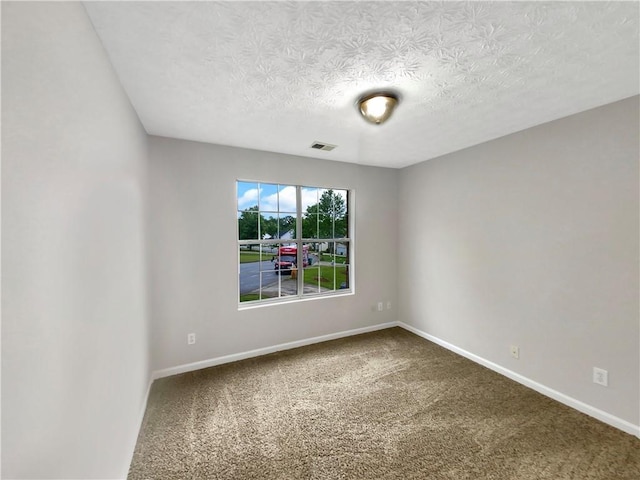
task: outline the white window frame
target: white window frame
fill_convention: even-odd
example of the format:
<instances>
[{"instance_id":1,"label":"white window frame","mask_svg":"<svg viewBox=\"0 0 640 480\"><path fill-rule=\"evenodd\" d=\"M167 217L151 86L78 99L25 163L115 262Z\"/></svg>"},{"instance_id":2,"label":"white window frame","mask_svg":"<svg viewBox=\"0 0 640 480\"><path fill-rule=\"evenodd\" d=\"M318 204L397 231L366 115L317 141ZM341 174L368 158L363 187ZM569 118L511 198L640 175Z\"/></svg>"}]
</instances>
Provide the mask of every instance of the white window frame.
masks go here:
<instances>
[{"instance_id":1,"label":"white window frame","mask_svg":"<svg viewBox=\"0 0 640 480\"><path fill-rule=\"evenodd\" d=\"M354 259L355 255L354 246L354 193L351 189L339 187L325 187L252 180L244 180L238 179L236 183L236 227L238 278L237 300L239 309L246 309L264 306L349 295L354 294ZM297 265L303 265L303 246L313 243L324 243L326 240L335 244L346 244L347 256L345 265L347 276L347 288L336 288L336 273L339 267L333 266L334 289L315 293L304 293L304 273L296 276L297 294L281 296L280 288L283 276L278 277L278 298L263 298L247 301L241 301L241 272L240 253L242 245L258 245L262 251L262 245L287 244L297 246ZM248 183L260 185L292 186L296 188L296 210L295 214L296 228L295 238L285 240L277 239L240 239L239 216L245 210L241 210L238 205L238 183ZM346 192L347 237L319 238L308 238L302 237L303 229L303 219L306 212L302 210L302 192L305 188L340 191ZM265 270L260 270L259 290L262 294L262 274ZM260 195L258 195L258 219L264 210L260 210ZM316 268L312 266L308 268Z\"/></svg>"}]
</instances>

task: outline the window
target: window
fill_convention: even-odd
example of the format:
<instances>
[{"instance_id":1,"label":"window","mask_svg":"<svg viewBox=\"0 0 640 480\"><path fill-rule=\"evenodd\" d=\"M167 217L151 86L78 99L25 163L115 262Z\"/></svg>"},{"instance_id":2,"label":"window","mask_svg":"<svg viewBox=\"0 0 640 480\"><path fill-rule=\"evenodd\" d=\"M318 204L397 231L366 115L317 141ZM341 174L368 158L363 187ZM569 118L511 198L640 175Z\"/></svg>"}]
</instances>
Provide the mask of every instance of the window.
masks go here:
<instances>
[{"instance_id":1,"label":"window","mask_svg":"<svg viewBox=\"0 0 640 480\"><path fill-rule=\"evenodd\" d=\"M237 181L237 210L239 274L239 302L243 304L256 303L272 303L280 300L337 294L350 292L351 281L350 260L352 253L349 222L349 191L342 189Z\"/></svg>"}]
</instances>

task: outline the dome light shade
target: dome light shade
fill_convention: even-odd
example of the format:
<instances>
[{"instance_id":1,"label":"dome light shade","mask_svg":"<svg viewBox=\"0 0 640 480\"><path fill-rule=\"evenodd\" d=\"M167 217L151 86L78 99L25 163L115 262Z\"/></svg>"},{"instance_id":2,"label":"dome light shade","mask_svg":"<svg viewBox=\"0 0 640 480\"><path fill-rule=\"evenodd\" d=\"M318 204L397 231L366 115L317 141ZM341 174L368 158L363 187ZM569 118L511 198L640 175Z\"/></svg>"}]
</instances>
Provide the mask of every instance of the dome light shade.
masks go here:
<instances>
[{"instance_id":1,"label":"dome light shade","mask_svg":"<svg viewBox=\"0 0 640 480\"><path fill-rule=\"evenodd\" d=\"M376 124L380 124L387 120L391 115L398 102L398 95L388 92L377 92L363 96L358 102L359 109L363 117L370 122Z\"/></svg>"}]
</instances>

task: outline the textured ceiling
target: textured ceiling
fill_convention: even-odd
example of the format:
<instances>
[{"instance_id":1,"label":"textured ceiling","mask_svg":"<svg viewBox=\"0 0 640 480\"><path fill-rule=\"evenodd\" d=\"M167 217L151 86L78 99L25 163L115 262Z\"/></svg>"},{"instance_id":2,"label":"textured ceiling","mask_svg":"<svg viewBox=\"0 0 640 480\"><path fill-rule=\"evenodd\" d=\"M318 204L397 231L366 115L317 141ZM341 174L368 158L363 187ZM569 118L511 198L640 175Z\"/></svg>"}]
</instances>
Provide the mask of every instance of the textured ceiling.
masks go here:
<instances>
[{"instance_id":1,"label":"textured ceiling","mask_svg":"<svg viewBox=\"0 0 640 480\"><path fill-rule=\"evenodd\" d=\"M371 165L402 167L640 93L639 3L635 2L532 2L88 2L84 4L126 91L149 134ZM395 89L403 99L389 122L380 126L365 123L354 106L360 94L378 87ZM309 149L314 140L339 146L330 152Z\"/></svg>"}]
</instances>

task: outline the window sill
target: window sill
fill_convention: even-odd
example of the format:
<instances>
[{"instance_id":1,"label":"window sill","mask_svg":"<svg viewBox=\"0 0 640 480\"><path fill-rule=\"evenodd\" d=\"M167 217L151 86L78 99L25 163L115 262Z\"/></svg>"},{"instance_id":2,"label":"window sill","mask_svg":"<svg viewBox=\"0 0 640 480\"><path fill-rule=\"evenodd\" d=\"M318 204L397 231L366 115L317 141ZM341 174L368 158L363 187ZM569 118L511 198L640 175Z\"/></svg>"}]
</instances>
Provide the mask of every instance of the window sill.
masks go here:
<instances>
[{"instance_id":1,"label":"window sill","mask_svg":"<svg viewBox=\"0 0 640 480\"><path fill-rule=\"evenodd\" d=\"M287 297L278 299L271 301L265 300L253 302L243 302L238 305L238 311L249 310L266 307L304 302L348 296L354 295L356 293L351 289L345 289L344 292L338 292L330 294L325 293L316 295L309 295L302 297L292 296L292 298Z\"/></svg>"}]
</instances>

